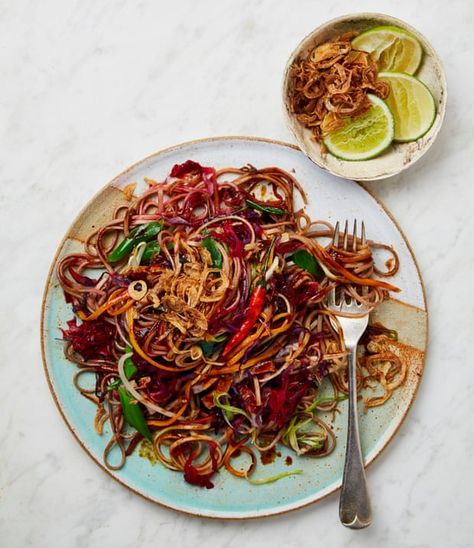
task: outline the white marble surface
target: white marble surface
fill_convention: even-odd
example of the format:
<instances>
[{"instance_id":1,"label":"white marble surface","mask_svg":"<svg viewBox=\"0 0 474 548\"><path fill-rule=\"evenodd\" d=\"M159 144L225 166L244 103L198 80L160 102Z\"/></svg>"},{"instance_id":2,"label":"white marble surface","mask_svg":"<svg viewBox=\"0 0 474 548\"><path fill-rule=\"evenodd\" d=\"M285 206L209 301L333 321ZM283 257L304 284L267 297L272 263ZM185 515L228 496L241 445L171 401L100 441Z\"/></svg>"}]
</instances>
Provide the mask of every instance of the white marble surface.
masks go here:
<instances>
[{"instance_id":1,"label":"white marble surface","mask_svg":"<svg viewBox=\"0 0 474 548\"><path fill-rule=\"evenodd\" d=\"M39 349L40 302L47 271L58 242L77 211L106 181L135 161L160 148L195 138L220 135L256 135L293 141L283 122L280 100L281 74L289 53L304 35L323 21L356 8L351 2L303 0L298 2L242 1L117 2L4 0L0 2L0 226L3 239L0 335L1 339L0 502L0 546L5 547L115 547L140 546L244 548L258 546L453 547L474 545L473 401L474 373L470 349L474 326L472 288L474 260L473 243L474 78L472 74L474 6L469 0L357 1L357 11L380 11L405 19L429 38L445 62L450 97L445 125L431 151L405 174L370 186L395 215L410 240L424 274L430 309L430 345L425 375L415 405L395 441L368 471L375 518L371 528L356 533L339 526L336 495L314 506L281 517L236 523L203 520L177 514L141 499L113 481L89 459L68 432L52 401L44 378Z\"/></svg>"}]
</instances>

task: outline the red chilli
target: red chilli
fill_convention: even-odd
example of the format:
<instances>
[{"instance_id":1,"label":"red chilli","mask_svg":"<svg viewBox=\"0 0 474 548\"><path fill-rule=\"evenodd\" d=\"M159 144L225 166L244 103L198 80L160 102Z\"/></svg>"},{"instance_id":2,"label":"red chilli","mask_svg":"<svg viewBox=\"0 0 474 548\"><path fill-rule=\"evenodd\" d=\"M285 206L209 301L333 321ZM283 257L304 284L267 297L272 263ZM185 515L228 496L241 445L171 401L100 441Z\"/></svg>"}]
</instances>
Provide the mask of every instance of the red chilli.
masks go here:
<instances>
[{"instance_id":1,"label":"red chilli","mask_svg":"<svg viewBox=\"0 0 474 548\"><path fill-rule=\"evenodd\" d=\"M227 356L231 351L243 341L250 332L256 323L264 307L266 295L266 274L268 267L269 259L275 244L275 238L273 238L266 255L262 275L251 295L246 316L238 331L230 338L225 347L222 354L223 357Z\"/></svg>"}]
</instances>

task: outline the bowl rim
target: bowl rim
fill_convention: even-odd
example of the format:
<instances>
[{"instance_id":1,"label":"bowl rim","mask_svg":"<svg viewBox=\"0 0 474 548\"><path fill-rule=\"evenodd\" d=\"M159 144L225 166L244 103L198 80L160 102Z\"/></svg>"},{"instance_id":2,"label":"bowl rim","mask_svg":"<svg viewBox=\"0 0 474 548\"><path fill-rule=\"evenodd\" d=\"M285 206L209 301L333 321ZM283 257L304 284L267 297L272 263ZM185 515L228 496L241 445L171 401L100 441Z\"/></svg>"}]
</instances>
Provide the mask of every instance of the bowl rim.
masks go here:
<instances>
[{"instance_id":1,"label":"bowl rim","mask_svg":"<svg viewBox=\"0 0 474 548\"><path fill-rule=\"evenodd\" d=\"M326 171L338 177L350 180L365 181L378 181L395 176L413 165L430 149L437 137L443 124L445 116L448 96L448 87L443 63L440 57L428 39L418 30L402 20L387 14L379 12L355 12L333 18L323 23L305 35L292 51L285 65L282 82L282 106L286 124L296 140L298 148L312 161ZM303 126L290 111L288 102L290 81L290 71L291 67L307 42L327 28L342 22L372 20L370 19L381 20L380 26L389 25L398 26L414 35L423 45L423 59L428 55L433 61L439 72L441 96L439 101L436 101L436 114L432 125L430 138L419 155L404 163L400 168L389 173L385 172L377 176L355 177L349 175L343 175L338 171L329 167L326 163L313 155L296 131L296 125ZM406 146L412 143L396 143L400 146Z\"/></svg>"}]
</instances>

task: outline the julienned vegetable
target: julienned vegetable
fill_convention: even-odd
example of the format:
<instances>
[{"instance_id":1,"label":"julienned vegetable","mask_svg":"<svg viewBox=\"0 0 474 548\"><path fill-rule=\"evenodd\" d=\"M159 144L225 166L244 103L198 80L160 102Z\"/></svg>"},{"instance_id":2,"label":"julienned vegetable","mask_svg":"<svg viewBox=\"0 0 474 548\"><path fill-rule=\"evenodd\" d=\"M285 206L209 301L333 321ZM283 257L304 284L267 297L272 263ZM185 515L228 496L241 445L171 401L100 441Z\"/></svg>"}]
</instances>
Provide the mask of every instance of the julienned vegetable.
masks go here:
<instances>
[{"instance_id":1,"label":"julienned vegetable","mask_svg":"<svg viewBox=\"0 0 474 548\"><path fill-rule=\"evenodd\" d=\"M244 416L247 420L251 420L250 416L242 409L231 405L227 403L223 403L221 400L224 398L228 398L228 394L224 393L214 393L214 405L224 411L226 419L231 422L235 415L240 415Z\"/></svg>"},{"instance_id":2,"label":"julienned vegetable","mask_svg":"<svg viewBox=\"0 0 474 548\"><path fill-rule=\"evenodd\" d=\"M253 209L272 214L279 215L283 215L287 213L284 209L276 207L268 206L264 206L257 203L249 199L246 199L246 203Z\"/></svg>"},{"instance_id":3,"label":"julienned vegetable","mask_svg":"<svg viewBox=\"0 0 474 548\"><path fill-rule=\"evenodd\" d=\"M257 321L265 303L266 289L264 283L264 278L259 281L251 295L247 312L245 319L238 330L227 343L222 354L222 358L226 356L245 339Z\"/></svg>"},{"instance_id":4,"label":"julienned vegetable","mask_svg":"<svg viewBox=\"0 0 474 548\"><path fill-rule=\"evenodd\" d=\"M212 266L215 268L222 268L223 259L221 254L214 239L210 237L206 237L202 242L203 247L207 249L211 255L212 261Z\"/></svg>"},{"instance_id":5,"label":"julienned vegetable","mask_svg":"<svg viewBox=\"0 0 474 548\"><path fill-rule=\"evenodd\" d=\"M223 343L227 339L227 335L223 334L218 337L214 337L208 340L203 340L198 343L203 352L204 356L209 357L215 350L218 345Z\"/></svg>"},{"instance_id":6,"label":"julienned vegetable","mask_svg":"<svg viewBox=\"0 0 474 548\"><path fill-rule=\"evenodd\" d=\"M129 233L116 247L107 257L107 261L110 263L116 263L126 258L139 243L144 242L149 242L157 236L162 229L163 225L163 220L155 222L155 221L140 225L131 230Z\"/></svg>"},{"instance_id":7,"label":"julienned vegetable","mask_svg":"<svg viewBox=\"0 0 474 548\"><path fill-rule=\"evenodd\" d=\"M295 469L288 471L284 472L268 477L260 479L253 479L249 477L246 477L247 481L252 484L257 485L262 485L272 483L279 480L289 476L298 475L303 473L303 469Z\"/></svg>"}]
</instances>

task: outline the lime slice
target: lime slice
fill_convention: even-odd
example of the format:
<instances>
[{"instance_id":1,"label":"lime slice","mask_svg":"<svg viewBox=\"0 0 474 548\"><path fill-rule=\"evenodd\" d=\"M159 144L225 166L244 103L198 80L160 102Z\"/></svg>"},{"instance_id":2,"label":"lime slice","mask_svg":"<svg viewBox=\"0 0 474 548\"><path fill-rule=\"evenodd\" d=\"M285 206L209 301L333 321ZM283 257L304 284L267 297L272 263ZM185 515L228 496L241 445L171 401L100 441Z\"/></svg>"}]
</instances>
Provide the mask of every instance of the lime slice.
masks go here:
<instances>
[{"instance_id":1,"label":"lime slice","mask_svg":"<svg viewBox=\"0 0 474 548\"><path fill-rule=\"evenodd\" d=\"M419 41L410 33L400 28L392 26L381 26L367 30L352 40L352 45L355 49L370 53L376 62L380 71L395 71L413 74L417 71L421 62L423 51Z\"/></svg>"},{"instance_id":2,"label":"lime slice","mask_svg":"<svg viewBox=\"0 0 474 548\"><path fill-rule=\"evenodd\" d=\"M394 136L394 122L393 117L386 103L376 95L368 94L367 96L373 105L365 115L353 118L349 118L344 127L328 134L324 139L324 143L331 154L343 160L356 161L369 159L381 154L391 143Z\"/></svg>"},{"instance_id":3,"label":"lime slice","mask_svg":"<svg viewBox=\"0 0 474 548\"><path fill-rule=\"evenodd\" d=\"M381 72L378 76L379 80L386 82L391 86L390 94L386 100L395 120L395 135L394 140L402 142L406 142L413 141L423 136L431 127L434 121L436 114L435 100L426 85L416 78L408 74L396 72Z\"/></svg>"}]
</instances>

